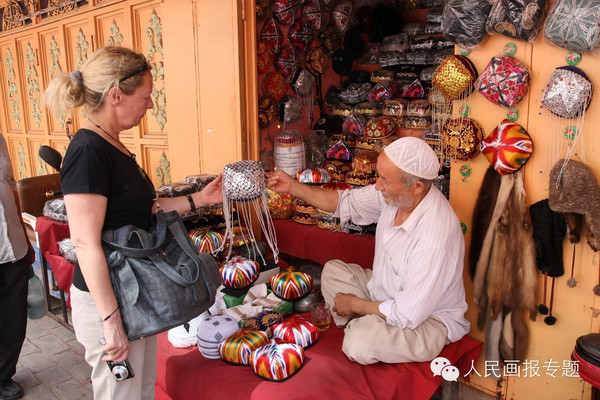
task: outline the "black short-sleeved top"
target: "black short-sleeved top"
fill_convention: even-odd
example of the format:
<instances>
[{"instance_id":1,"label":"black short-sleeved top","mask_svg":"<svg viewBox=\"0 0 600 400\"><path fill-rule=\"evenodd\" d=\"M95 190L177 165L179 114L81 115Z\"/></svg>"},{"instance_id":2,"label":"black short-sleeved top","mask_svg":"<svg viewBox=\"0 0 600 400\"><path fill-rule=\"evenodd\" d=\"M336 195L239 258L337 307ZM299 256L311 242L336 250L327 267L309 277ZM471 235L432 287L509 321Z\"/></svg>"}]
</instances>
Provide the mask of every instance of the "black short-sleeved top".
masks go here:
<instances>
[{"instance_id":1,"label":"black short-sleeved top","mask_svg":"<svg viewBox=\"0 0 600 400\"><path fill-rule=\"evenodd\" d=\"M137 164L135 160L120 151L94 132L86 129L80 129L73 138L69 145L60 171L61 179L62 194L88 193L104 195L107 199L107 207L103 230L116 228L127 225L134 225L143 229L148 229L151 223L152 207L155 196L155 190L152 183L145 173ZM74 286L81 290L89 291L77 264L73 279Z\"/></svg>"}]
</instances>

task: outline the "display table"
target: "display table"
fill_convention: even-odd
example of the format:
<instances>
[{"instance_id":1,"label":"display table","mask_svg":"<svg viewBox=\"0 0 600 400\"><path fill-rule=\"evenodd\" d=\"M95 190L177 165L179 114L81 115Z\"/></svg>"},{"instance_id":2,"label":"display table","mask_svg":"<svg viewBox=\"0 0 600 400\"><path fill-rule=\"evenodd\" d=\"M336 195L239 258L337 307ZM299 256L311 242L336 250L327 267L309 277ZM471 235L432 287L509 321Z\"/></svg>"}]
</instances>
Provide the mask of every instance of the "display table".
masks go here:
<instances>
[{"instance_id":1,"label":"display table","mask_svg":"<svg viewBox=\"0 0 600 400\"><path fill-rule=\"evenodd\" d=\"M355 263L366 269L372 269L375 244L375 237L371 234L351 234L322 229L314 225L303 225L288 219L286 220L273 220L277 238L277 244L280 252L294 257L311 260L323 265L328 261L334 259L339 259L347 263Z\"/></svg>"},{"instance_id":2,"label":"display table","mask_svg":"<svg viewBox=\"0 0 600 400\"><path fill-rule=\"evenodd\" d=\"M305 364L296 374L284 382L269 382L257 377L249 366L233 366L219 359L205 359L195 346L187 349L174 348L168 340L166 331L158 336L158 363L156 390L157 400L199 399L260 400L269 399L304 400L308 399L321 400L334 399L338 400L367 399L379 400L394 399L430 399L442 381L442 376L433 376L429 362L394 364L379 363L365 366L349 360L342 351L343 331L332 324L328 330L323 332L315 345L305 351ZM472 363L477 360L482 344L467 336L462 339L445 347L440 354L457 367L463 376L469 372ZM304 318L311 318L304 313Z\"/></svg>"}]
</instances>

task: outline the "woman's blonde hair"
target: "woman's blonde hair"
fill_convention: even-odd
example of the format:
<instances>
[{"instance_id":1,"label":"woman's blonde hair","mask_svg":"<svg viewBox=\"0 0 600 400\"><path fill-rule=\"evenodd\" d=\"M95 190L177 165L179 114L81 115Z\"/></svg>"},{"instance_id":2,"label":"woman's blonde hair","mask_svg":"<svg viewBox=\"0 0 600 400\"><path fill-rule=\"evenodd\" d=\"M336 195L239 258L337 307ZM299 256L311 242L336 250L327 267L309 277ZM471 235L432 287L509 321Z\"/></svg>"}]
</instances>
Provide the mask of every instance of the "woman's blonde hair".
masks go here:
<instances>
[{"instance_id":1,"label":"woman's blonde hair","mask_svg":"<svg viewBox=\"0 0 600 400\"><path fill-rule=\"evenodd\" d=\"M145 71L145 66L149 68L145 56L123 47L107 46L96 51L84 62L80 69L69 73L61 73L51 80L44 94L45 105L52 110L60 112L68 112L82 106L84 117L102 105L109 90L113 87L118 87L126 94L132 94L141 83L142 79L141 72ZM140 71L130 76L128 76L134 71Z\"/></svg>"}]
</instances>

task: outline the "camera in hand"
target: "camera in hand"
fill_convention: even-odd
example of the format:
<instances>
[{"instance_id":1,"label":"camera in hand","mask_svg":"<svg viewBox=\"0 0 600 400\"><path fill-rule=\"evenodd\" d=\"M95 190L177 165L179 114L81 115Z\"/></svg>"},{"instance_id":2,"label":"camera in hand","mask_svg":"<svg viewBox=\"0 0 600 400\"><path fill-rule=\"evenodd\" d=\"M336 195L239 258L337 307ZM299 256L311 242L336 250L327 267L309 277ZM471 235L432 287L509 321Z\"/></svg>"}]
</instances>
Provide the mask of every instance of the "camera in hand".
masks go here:
<instances>
[{"instance_id":1,"label":"camera in hand","mask_svg":"<svg viewBox=\"0 0 600 400\"><path fill-rule=\"evenodd\" d=\"M134 377L134 372L129 363L128 360L126 360L119 362L107 361L107 364L117 382Z\"/></svg>"}]
</instances>

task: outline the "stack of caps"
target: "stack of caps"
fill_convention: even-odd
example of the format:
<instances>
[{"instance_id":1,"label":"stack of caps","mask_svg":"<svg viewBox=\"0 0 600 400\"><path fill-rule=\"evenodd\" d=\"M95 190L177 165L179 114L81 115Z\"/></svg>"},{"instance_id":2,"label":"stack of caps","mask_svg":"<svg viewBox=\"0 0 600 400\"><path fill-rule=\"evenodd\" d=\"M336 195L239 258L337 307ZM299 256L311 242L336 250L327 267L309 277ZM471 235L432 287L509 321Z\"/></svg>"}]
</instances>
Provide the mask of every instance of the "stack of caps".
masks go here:
<instances>
[{"instance_id":1,"label":"stack of caps","mask_svg":"<svg viewBox=\"0 0 600 400\"><path fill-rule=\"evenodd\" d=\"M226 362L235 365L249 365L250 354L255 350L267 343L268 337L265 332L245 329L240 329L218 344L218 348L221 358Z\"/></svg>"},{"instance_id":2,"label":"stack of caps","mask_svg":"<svg viewBox=\"0 0 600 400\"><path fill-rule=\"evenodd\" d=\"M198 250L199 253L214 253L220 248L224 241L224 237L221 233L205 229L194 229L189 231L189 235L192 241Z\"/></svg>"},{"instance_id":3,"label":"stack of caps","mask_svg":"<svg viewBox=\"0 0 600 400\"><path fill-rule=\"evenodd\" d=\"M332 181L344 181L346 177L346 173L351 170L351 153L348 147L341 139L328 149L326 155L326 159L322 167L327 170L330 176Z\"/></svg>"},{"instance_id":4,"label":"stack of caps","mask_svg":"<svg viewBox=\"0 0 600 400\"><path fill-rule=\"evenodd\" d=\"M378 153L369 151L365 151L355 155L352 161L352 171L348 172L346 176L346 183L355 186L365 186L371 184L370 180L375 177L376 166L378 155Z\"/></svg>"},{"instance_id":5,"label":"stack of caps","mask_svg":"<svg viewBox=\"0 0 600 400\"><path fill-rule=\"evenodd\" d=\"M371 84L367 82L368 83L352 83L345 89L341 91L338 95L343 102L347 104L354 104L362 102L366 100L368 95L371 90Z\"/></svg>"},{"instance_id":6,"label":"stack of caps","mask_svg":"<svg viewBox=\"0 0 600 400\"><path fill-rule=\"evenodd\" d=\"M362 115L368 120L372 118L377 117L382 115L382 107L381 103L377 103L368 101L357 104L354 108L354 112Z\"/></svg>"},{"instance_id":7,"label":"stack of caps","mask_svg":"<svg viewBox=\"0 0 600 400\"><path fill-rule=\"evenodd\" d=\"M349 148L353 148L356 146L357 140L357 136L353 134L334 134L330 136L329 147L335 146L337 142L341 141ZM352 118L352 116L347 119L346 120Z\"/></svg>"},{"instance_id":8,"label":"stack of caps","mask_svg":"<svg viewBox=\"0 0 600 400\"><path fill-rule=\"evenodd\" d=\"M422 99L417 99L409 101L407 108L407 117L405 121L404 127L407 128L423 129L431 125L431 116L432 112L428 100Z\"/></svg>"},{"instance_id":9,"label":"stack of caps","mask_svg":"<svg viewBox=\"0 0 600 400\"><path fill-rule=\"evenodd\" d=\"M294 315L293 317L287 318L273 327L273 336L301 346L305 349L310 347L316 343L319 337L319 330L315 325L298 315Z\"/></svg>"},{"instance_id":10,"label":"stack of caps","mask_svg":"<svg viewBox=\"0 0 600 400\"><path fill-rule=\"evenodd\" d=\"M241 289L250 286L258 277L260 272L260 268L257 262L241 256L236 256L225 262L225 264L220 268L220 272L223 283L226 287L237 289Z\"/></svg>"},{"instance_id":11,"label":"stack of caps","mask_svg":"<svg viewBox=\"0 0 600 400\"><path fill-rule=\"evenodd\" d=\"M211 315L202 318L198 325L197 332L198 346L199 350L204 357L212 359L220 358L219 348L219 344L233 334L239 329L237 321L233 318L227 315Z\"/></svg>"},{"instance_id":12,"label":"stack of caps","mask_svg":"<svg viewBox=\"0 0 600 400\"><path fill-rule=\"evenodd\" d=\"M284 300L295 300L307 294L312 290L313 282L312 276L306 273L289 269L289 270L282 272L271 277L270 282L271 289L276 296Z\"/></svg>"},{"instance_id":13,"label":"stack of caps","mask_svg":"<svg viewBox=\"0 0 600 400\"><path fill-rule=\"evenodd\" d=\"M270 381L283 381L289 378L299 371L304 362L304 349L299 345L282 341L278 342L272 341L254 351L250 354L249 362L255 374L261 378Z\"/></svg>"},{"instance_id":14,"label":"stack of caps","mask_svg":"<svg viewBox=\"0 0 600 400\"><path fill-rule=\"evenodd\" d=\"M345 120L343 124L343 133L346 135L351 135L356 137L364 135L364 130L367 124L367 118L362 114L360 114L355 112Z\"/></svg>"},{"instance_id":15,"label":"stack of caps","mask_svg":"<svg viewBox=\"0 0 600 400\"><path fill-rule=\"evenodd\" d=\"M322 229L335 230L340 230L340 222L339 218L334 217L333 213L327 212L319 209L316 219L317 219L317 226ZM322 184L322 188L333 190L348 190L352 189L352 186L344 182L331 182L323 185Z\"/></svg>"},{"instance_id":16,"label":"stack of caps","mask_svg":"<svg viewBox=\"0 0 600 400\"><path fill-rule=\"evenodd\" d=\"M288 219L292 217L294 209L293 202L293 196L289 194L285 193L278 193L267 188L266 191L267 205L269 209L269 213L273 219Z\"/></svg>"},{"instance_id":17,"label":"stack of caps","mask_svg":"<svg viewBox=\"0 0 600 400\"><path fill-rule=\"evenodd\" d=\"M396 123L397 128L404 127L405 121L405 116L407 115L407 111L408 101L404 99L390 99L385 102L383 108L383 115L393 118Z\"/></svg>"},{"instance_id":18,"label":"stack of caps","mask_svg":"<svg viewBox=\"0 0 600 400\"><path fill-rule=\"evenodd\" d=\"M357 140L356 148L380 152L385 146L393 141L396 138L391 136L396 132L396 125L395 121L392 117L382 116L370 120L365 129L364 135Z\"/></svg>"},{"instance_id":19,"label":"stack of caps","mask_svg":"<svg viewBox=\"0 0 600 400\"><path fill-rule=\"evenodd\" d=\"M313 206L307 202L300 199L294 199L294 211L292 219L296 222L307 225L312 225L316 224L317 209Z\"/></svg>"}]
</instances>

